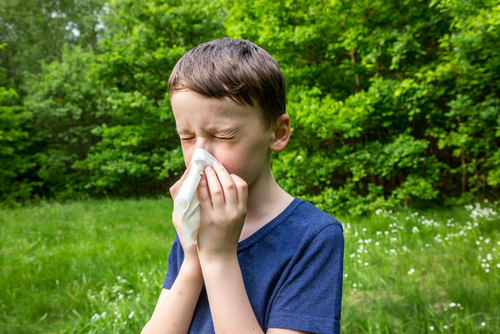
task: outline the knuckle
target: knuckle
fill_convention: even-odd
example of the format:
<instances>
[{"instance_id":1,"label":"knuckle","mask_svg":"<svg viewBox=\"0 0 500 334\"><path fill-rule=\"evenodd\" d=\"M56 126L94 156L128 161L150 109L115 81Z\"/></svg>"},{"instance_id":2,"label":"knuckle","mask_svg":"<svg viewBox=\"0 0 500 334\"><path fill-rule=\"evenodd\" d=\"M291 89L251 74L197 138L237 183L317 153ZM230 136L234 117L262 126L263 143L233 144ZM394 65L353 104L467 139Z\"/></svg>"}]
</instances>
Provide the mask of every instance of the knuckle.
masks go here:
<instances>
[{"instance_id":1,"label":"knuckle","mask_svg":"<svg viewBox=\"0 0 500 334\"><path fill-rule=\"evenodd\" d=\"M176 186L174 185L170 187L169 190L170 193L173 197L176 191Z\"/></svg>"},{"instance_id":2,"label":"knuckle","mask_svg":"<svg viewBox=\"0 0 500 334\"><path fill-rule=\"evenodd\" d=\"M230 220L231 222L235 222L239 220L240 215L238 213L234 213L230 215Z\"/></svg>"},{"instance_id":3,"label":"knuckle","mask_svg":"<svg viewBox=\"0 0 500 334\"><path fill-rule=\"evenodd\" d=\"M245 181L242 181L238 184L238 188L245 191L248 189L248 185Z\"/></svg>"},{"instance_id":4,"label":"knuckle","mask_svg":"<svg viewBox=\"0 0 500 334\"><path fill-rule=\"evenodd\" d=\"M239 176L235 174L231 174L232 180L233 178L234 183L238 185L238 187L246 187L247 185L246 181L245 181L239 177Z\"/></svg>"},{"instance_id":5,"label":"knuckle","mask_svg":"<svg viewBox=\"0 0 500 334\"><path fill-rule=\"evenodd\" d=\"M201 202L205 203L209 203L211 201L210 196L206 195L201 195L200 198Z\"/></svg>"},{"instance_id":6,"label":"knuckle","mask_svg":"<svg viewBox=\"0 0 500 334\"><path fill-rule=\"evenodd\" d=\"M218 196L222 195L222 189L218 188L216 190L215 188L212 192L213 197L214 196Z\"/></svg>"}]
</instances>

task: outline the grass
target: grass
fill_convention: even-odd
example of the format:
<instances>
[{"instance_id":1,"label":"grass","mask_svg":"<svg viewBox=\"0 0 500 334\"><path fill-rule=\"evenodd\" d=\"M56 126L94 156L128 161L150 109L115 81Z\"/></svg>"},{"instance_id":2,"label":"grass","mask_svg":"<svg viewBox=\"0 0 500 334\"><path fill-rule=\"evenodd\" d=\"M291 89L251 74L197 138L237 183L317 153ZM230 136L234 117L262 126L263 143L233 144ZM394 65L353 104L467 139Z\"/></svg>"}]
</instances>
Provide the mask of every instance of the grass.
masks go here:
<instances>
[{"instance_id":1,"label":"grass","mask_svg":"<svg viewBox=\"0 0 500 334\"><path fill-rule=\"evenodd\" d=\"M500 249L499 218L496 212L496 203L492 205L477 203L473 206L433 212L412 212L408 210L397 212L379 210L371 217L351 224L352 219L344 218L346 241L344 286L343 299L343 329L347 333L472 333L477 331L485 333L500 333Z\"/></svg>"},{"instance_id":2,"label":"grass","mask_svg":"<svg viewBox=\"0 0 500 334\"><path fill-rule=\"evenodd\" d=\"M172 202L168 199L110 200L77 202L66 204L51 203L23 208L0 210L0 280L0 333L139 333L149 317L157 299L167 266L167 255L175 233L171 223ZM367 218L338 217L345 227L344 288L341 328L346 333L500 333L500 244L499 221L495 203L476 203L466 208L418 212L402 209L397 212L379 210Z\"/></svg>"},{"instance_id":3,"label":"grass","mask_svg":"<svg viewBox=\"0 0 500 334\"><path fill-rule=\"evenodd\" d=\"M2 288L0 292L0 333L70 333L74 332L97 333L138 333L149 318L159 293L167 267L167 256L175 232L171 227L171 200L130 200L126 201L91 201L66 204L51 203L40 206L0 211L1 236L0 241L2 250L0 259Z\"/></svg>"}]
</instances>

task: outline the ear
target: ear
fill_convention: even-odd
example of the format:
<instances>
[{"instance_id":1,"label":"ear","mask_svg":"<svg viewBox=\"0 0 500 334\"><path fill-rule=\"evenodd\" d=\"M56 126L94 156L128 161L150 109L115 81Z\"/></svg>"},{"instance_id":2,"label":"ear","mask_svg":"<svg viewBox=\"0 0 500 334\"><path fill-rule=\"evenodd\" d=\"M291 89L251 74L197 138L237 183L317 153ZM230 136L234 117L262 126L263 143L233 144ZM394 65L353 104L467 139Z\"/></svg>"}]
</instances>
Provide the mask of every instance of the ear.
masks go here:
<instances>
[{"instance_id":1,"label":"ear","mask_svg":"<svg viewBox=\"0 0 500 334\"><path fill-rule=\"evenodd\" d=\"M290 126L290 117L286 114L282 114L277 121L277 125L273 134L273 138L272 139L269 147L271 151L276 152L281 151L287 144L290 138L291 131Z\"/></svg>"}]
</instances>

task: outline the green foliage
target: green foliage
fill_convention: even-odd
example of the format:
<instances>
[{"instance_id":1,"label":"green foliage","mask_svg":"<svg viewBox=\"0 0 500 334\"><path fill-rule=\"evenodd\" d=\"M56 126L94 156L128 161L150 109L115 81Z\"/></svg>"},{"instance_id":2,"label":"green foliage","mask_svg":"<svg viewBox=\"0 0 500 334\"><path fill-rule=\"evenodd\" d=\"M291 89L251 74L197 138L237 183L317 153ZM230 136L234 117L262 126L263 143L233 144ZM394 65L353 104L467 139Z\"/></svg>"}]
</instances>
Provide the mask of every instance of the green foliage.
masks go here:
<instances>
[{"instance_id":1,"label":"green foliage","mask_svg":"<svg viewBox=\"0 0 500 334\"><path fill-rule=\"evenodd\" d=\"M65 47L62 54L62 63L57 60L49 64L42 64L41 73L27 78L26 89L28 94L24 102L25 108L32 113L32 126L36 128L36 133L33 139L37 141L37 150L35 156L38 167L37 174L43 185L39 191L46 197L67 198L73 198L81 194L88 181L88 170L82 169L78 171L72 168L75 162L85 159L90 148L98 143L99 137L91 132L98 127L109 118L110 103L106 100L108 94L108 90L99 85L91 69L94 58L94 53L77 48Z\"/></svg>"},{"instance_id":2,"label":"green foliage","mask_svg":"<svg viewBox=\"0 0 500 334\"><path fill-rule=\"evenodd\" d=\"M78 45L85 47L91 47L96 51L98 38L105 30L105 0L60 0L56 1L46 0L0 0L0 43L6 43L6 48L0 51L0 67L4 70L10 85L17 90L24 93L23 86L26 75L37 73L41 70L40 59L48 63L57 59L62 60L62 50L64 44Z\"/></svg>"},{"instance_id":3,"label":"green foliage","mask_svg":"<svg viewBox=\"0 0 500 334\"><path fill-rule=\"evenodd\" d=\"M212 38L223 31L219 19L220 9L216 3L195 1L139 2L126 0L116 2L112 8L115 19L116 33L108 39L103 39L101 45L103 53L96 59L96 71L104 85L112 90L108 100L112 108L108 115L110 119L92 132L102 140L93 146L87 158L77 165L89 169L90 180L86 187L96 193L106 192L110 193L130 195L134 192L167 192L168 180L173 180L184 165L174 121L166 91L167 80L171 70L183 54L193 47Z\"/></svg>"},{"instance_id":4,"label":"green foliage","mask_svg":"<svg viewBox=\"0 0 500 334\"><path fill-rule=\"evenodd\" d=\"M33 158L30 154L30 150L32 143L32 138L26 126L29 122L31 117L30 113L25 111L23 107L19 104L19 97L13 89L0 86L0 202L4 202L11 204L16 201L21 201L29 199L32 194L34 188L37 184L28 178L27 172L34 168L34 164Z\"/></svg>"},{"instance_id":5,"label":"green foliage","mask_svg":"<svg viewBox=\"0 0 500 334\"><path fill-rule=\"evenodd\" d=\"M42 182L38 196L66 198L89 194L111 194L127 196L131 194L165 192L184 166L166 90L166 80L178 59L196 44L224 36L249 39L266 49L280 64L287 82L288 110L292 120L292 139L286 149L274 156L273 171L278 182L291 194L309 199L323 209L358 214L413 201L439 201L450 204L463 202L475 197L497 198L500 181L500 41L500 8L496 2L459 0L437 1L304 1L149 1L117 0L91 15L76 5L60 3L61 9L43 9L48 13L73 13L71 23L86 17L84 27L98 27L93 23L104 20L106 29L91 36L102 37L92 53L74 47L60 48L60 61L39 67L42 73L27 81L25 109L33 113L30 136L36 165L29 182ZM6 60L1 64L6 79L12 77L10 63ZM14 24L22 11L17 4L9 17ZM58 14L52 19L67 23L68 19ZM83 38L70 44L92 44ZM16 60L28 64L27 57ZM47 41L37 45L52 45Z\"/></svg>"},{"instance_id":6,"label":"green foliage","mask_svg":"<svg viewBox=\"0 0 500 334\"><path fill-rule=\"evenodd\" d=\"M498 167L499 127L500 58L496 50L500 49L500 12L498 6L458 1L440 2L414 1L327 3L320 1L274 2L266 1L248 2L234 1L226 25L231 36L253 40L270 52L284 70L288 85L288 112L292 119L292 140L287 149L278 155L272 167L279 183L291 193L311 200L326 210L360 213L413 200L438 200L454 202L474 196L496 196L499 178Z\"/></svg>"}]
</instances>

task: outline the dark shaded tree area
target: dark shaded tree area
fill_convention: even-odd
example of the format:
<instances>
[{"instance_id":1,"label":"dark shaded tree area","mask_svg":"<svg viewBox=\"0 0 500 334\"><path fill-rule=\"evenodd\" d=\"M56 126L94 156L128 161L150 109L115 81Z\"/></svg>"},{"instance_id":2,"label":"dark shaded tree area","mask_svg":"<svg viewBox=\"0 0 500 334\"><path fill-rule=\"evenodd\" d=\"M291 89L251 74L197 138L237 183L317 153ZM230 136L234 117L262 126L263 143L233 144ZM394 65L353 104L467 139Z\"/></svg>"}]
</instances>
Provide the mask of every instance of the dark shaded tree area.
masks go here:
<instances>
[{"instance_id":1,"label":"dark shaded tree area","mask_svg":"<svg viewBox=\"0 0 500 334\"><path fill-rule=\"evenodd\" d=\"M500 124L500 7L497 1L303 1L115 1L110 5L91 0L76 2L31 0L26 2L1 1L0 27L2 48L0 52L1 83L0 174L2 184L0 201L13 202L36 198L75 198L90 196L164 193L184 166L166 91L166 81L177 60L193 46L208 40L225 36L248 39L263 47L279 62L287 80L288 112L292 119L292 140L286 150L276 155L272 168L279 183L292 194L309 199L325 210L339 210L357 214L414 200L435 200L450 204L468 201L475 197L497 197L500 178L499 128Z\"/></svg>"},{"instance_id":2,"label":"dark shaded tree area","mask_svg":"<svg viewBox=\"0 0 500 334\"><path fill-rule=\"evenodd\" d=\"M62 50L64 44L75 45L92 48L96 53L98 38L105 32L104 18L107 8L104 0L84 0L80 1L66 0L49 1L45 0L1 0L0 5L0 43L6 43L5 51L0 54L0 66L7 75L10 86L17 90L22 90L22 85L27 73L40 73L42 61L49 63L56 59L62 62Z\"/></svg>"}]
</instances>

